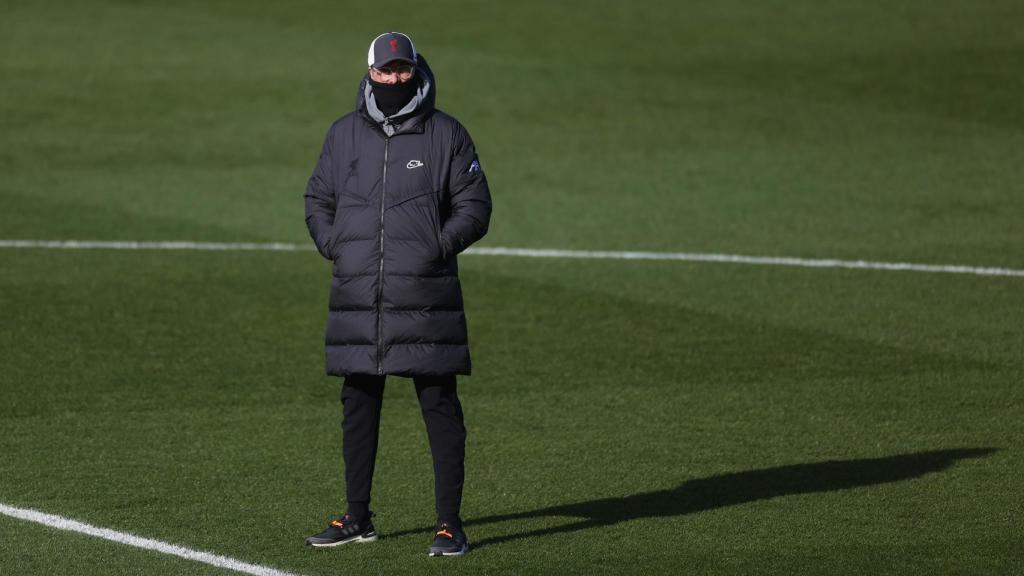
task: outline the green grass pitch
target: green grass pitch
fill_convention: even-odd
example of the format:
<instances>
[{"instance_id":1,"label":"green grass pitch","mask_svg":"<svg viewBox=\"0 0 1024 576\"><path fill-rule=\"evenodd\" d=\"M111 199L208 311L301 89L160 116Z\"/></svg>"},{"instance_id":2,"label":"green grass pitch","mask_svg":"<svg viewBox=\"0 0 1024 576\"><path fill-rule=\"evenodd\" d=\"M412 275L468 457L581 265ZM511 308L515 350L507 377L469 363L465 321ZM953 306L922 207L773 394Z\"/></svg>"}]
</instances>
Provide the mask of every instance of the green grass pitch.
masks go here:
<instances>
[{"instance_id":1,"label":"green grass pitch","mask_svg":"<svg viewBox=\"0 0 1024 576\"><path fill-rule=\"evenodd\" d=\"M427 559L433 508L429 449L410 383L392 378L387 391L373 503L382 540L366 546L311 551L302 540L342 510L339 381L322 375L322 338L330 271L316 253L0 249L0 501L301 574L1019 574L1024 572L1024 283L1021 278L716 264L464 256L461 260L475 375L460 382L470 436L464 514L474 551L460 559ZM13 2L0 8L0 239L169 240L306 243L301 196L327 126L352 107L368 41L384 29L408 31L438 74L438 106L459 118L474 136L495 197L494 221L484 246L705 252L1024 268L1024 4L1008 0L909 2L418 2L384 6L361 2ZM0 574L227 574L209 566L0 516Z\"/></svg>"}]
</instances>

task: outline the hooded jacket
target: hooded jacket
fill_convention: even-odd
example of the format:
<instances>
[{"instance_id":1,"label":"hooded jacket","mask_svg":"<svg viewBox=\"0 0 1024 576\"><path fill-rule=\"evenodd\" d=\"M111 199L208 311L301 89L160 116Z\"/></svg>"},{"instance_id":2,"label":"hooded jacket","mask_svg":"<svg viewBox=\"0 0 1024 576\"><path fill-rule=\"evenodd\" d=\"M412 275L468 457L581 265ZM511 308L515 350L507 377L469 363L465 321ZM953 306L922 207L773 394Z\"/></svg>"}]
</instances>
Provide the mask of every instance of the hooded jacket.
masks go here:
<instances>
[{"instance_id":1,"label":"hooded jacket","mask_svg":"<svg viewBox=\"0 0 1024 576\"><path fill-rule=\"evenodd\" d=\"M329 129L305 194L306 225L319 253L334 263L325 338L328 375L367 374L408 376L471 373L471 366L457 255L487 233L491 210L490 192L469 134L457 120L434 107L437 84L425 59L419 54L415 81L420 82L417 92L403 109L387 119L376 105L367 75L360 81L355 110L336 121Z\"/></svg>"}]
</instances>

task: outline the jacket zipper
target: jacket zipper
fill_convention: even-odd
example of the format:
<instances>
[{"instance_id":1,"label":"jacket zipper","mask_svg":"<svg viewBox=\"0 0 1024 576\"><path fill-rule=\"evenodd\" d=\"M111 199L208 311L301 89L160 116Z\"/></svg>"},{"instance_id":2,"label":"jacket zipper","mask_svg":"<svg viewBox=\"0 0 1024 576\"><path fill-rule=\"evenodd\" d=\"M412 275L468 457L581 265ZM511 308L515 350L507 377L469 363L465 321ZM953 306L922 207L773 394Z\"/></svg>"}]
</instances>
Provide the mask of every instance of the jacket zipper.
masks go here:
<instances>
[{"instance_id":1,"label":"jacket zipper","mask_svg":"<svg viewBox=\"0 0 1024 576\"><path fill-rule=\"evenodd\" d=\"M383 375L383 362L382 317L383 276L384 258L384 221L386 182L388 162L388 156L390 137L385 136L384 164L383 168L381 198L380 209L380 225L379 229L380 237L379 272L377 298L377 371L378 375Z\"/></svg>"}]
</instances>

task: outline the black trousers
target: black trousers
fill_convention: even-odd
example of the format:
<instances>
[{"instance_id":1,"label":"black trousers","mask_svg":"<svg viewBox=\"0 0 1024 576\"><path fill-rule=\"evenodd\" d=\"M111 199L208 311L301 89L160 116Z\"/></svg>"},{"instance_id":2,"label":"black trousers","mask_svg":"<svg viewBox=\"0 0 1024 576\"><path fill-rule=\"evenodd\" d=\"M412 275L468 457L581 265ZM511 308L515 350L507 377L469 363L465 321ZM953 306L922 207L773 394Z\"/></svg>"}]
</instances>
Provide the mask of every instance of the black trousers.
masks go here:
<instances>
[{"instance_id":1,"label":"black trousers","mask_svg":"<svg viewBox=\"0 0 1024 576\"><path fill-rule=\"evenodd\" d=\"M428 436L433 461L435 488L435 507L439 519L457 525L461 523L459 516L463 488L466 432L462 407L457 395L455 375L413 378ZM344 416L342 422L345 471L348 512L358 517L364 517L368 514L373 474L377 454L380 417L386 376L364 375L348 375L344 380L341 396Z\"/></svg>"}]
</instances>

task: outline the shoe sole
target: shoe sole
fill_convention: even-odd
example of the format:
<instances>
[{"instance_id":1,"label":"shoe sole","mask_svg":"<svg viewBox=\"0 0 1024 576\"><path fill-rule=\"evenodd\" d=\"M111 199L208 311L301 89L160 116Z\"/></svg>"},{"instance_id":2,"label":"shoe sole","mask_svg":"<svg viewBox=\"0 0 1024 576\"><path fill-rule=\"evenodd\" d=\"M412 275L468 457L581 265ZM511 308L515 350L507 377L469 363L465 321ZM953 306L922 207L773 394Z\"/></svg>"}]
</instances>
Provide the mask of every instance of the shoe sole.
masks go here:
<instances>
[{"instance_id":1,"label":"shoe sole","mask_svg":"<svg viewBox=\"0 0 1024 576\"><path fill-rule=\"evenodd\" d=\"M433 557L452 556L460 556L466 554L469 550L469 545L467 541L460 550L452 552L431 549L427 556Z\"/></svg>"},{"instance_id":2,"label":"shoe sole","mask_svg":"<svg viewBox=\"0 0 1024 576\"><path fill-rule=\"evenodd\" d=\"M335 542L314 542L307 539L306 544L313 547L334 547L351 543L367 543L376 541L378 537L375 533L370 535L360 535Z\"/></svg>"}]
</instances>

